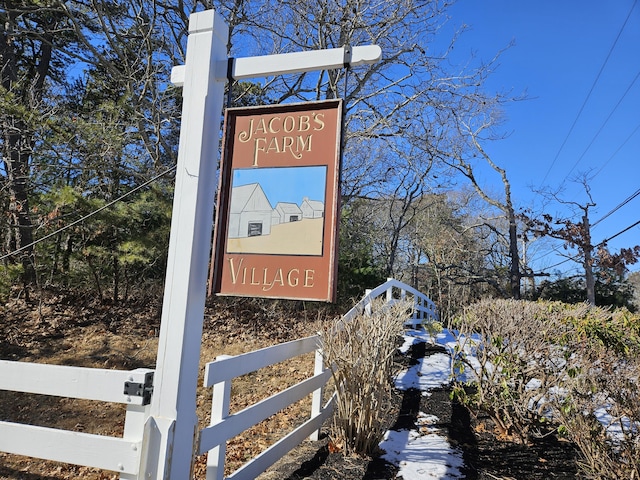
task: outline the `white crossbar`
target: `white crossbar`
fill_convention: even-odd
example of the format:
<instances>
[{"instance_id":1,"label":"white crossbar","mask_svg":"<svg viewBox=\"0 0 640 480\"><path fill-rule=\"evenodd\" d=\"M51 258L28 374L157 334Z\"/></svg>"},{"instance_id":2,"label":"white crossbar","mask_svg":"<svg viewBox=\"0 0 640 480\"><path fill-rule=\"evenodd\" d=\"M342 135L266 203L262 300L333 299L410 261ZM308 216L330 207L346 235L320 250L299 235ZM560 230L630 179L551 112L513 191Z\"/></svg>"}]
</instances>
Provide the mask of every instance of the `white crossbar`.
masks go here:
<instances>
[{"instance_id":1,"label":"white crossbar","mask_svg":"<svg viewBox=\"0 0 640 480\"><path fill-rule=\"evenodd\" d=\"M229 357L211 362L206 365L204 384L205 387L209 387L217 383L235 378L259 369L265 366L275 364L303 354L313 352L319 345L320 337L316 335L301 339L269 347L232 357Z\"/></svg>"},{"instance_id":2,"label":"white crossbar","mask_svg":"<svg viewBox=\"0 0 640 480\"><path fill-rule=\"evenodd\" d=\"M324 69L328 70L343 68L346 64L351 67L378 62L383 54L379 45L366 45L347 48L343 47L338 48L297 52L261 56L234 58L230 73L232 78L237 80L258 77L265 77L277 75L299 73ZM174 66L171 73L171 82L175 85L180 86L184 84L185 78L185 66ZM225 79L227 74L227 62L220 62L216 65L215 72L216 78Z\"/></svg>"},{"instance_id":3,"label":"white crossbar","mask_svg":"<svg viewBox=\"0 0 640 480\"><path fill-rule=\"evenodd\" d=\"M90 400L135 405L142 405L143 397L124 395L124 382L144 383L146 374L152 370L141 369L126 371L44 364L0 360L0 390L6 390L20 392Z\"/></svg>"},{"instance_id":4,"label":"white crossbar","mask_svg":"<svg viewBox=\"0 0 640 480\"><path fill-rule=\"evenodd\" d=\"M237 435L290 405L300 400L309 394L325 385L331 375L331 371L327 369L322 374L311 377L262 401L250 406L235 414L228 416L218 423L202 430L198 454L206 453L214 447Z\"/></svg>"},{"instance_id":5,"label":"white crossbar","mask_svg":"<svg viewBox=\"0 0 640 480\"><path fill-rule=\"evenodd\" d=\"M125 474L137 474L139 469L141 442L124 439L49 428L8 422L0 422L0 451L43 459L94 467L119 472Z\"/></svg>"}]
</instances>

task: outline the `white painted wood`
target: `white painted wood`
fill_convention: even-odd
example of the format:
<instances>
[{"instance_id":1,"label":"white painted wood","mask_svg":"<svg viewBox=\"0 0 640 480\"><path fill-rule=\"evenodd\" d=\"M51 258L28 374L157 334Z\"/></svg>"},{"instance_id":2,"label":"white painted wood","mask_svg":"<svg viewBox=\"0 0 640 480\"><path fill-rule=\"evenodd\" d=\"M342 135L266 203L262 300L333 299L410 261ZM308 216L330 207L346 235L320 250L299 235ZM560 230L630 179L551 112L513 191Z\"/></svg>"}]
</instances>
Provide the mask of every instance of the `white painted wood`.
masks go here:
<instances>
[{"instance_id":1,"label":"white painted wood","mask_svg":"<svg viewBox=\"0 0 640 480\"><path fill-rule=\"evenodd\" d=\"M344 47L330 49L289 53L254 57L236 58L232 68L232 78L237 79L243 79L255 77L263 77L286 74L299 73L316 70L341 69L347 64L354 66L375 63L380 60L382 53L380 47L376 45L351 47L351 56L346 52Z\"/></svg>"},{"instance_id":2,"label":"white painted wood","mask_svg":"<svg viewBox=\"0 0 640 480\"><path fill-rule=\"evenodd\" d=\"M233 65L231 69L231 77L236 80L259 77L265 77L277 75L299 73L318 70L338 69L344 67L346 63L351 67L375 63L381 59L382 53L381 49L378 45L352 46L350 56L344 47L340 48L329 49L250 57L242 57L233 59ZM184 66L174 66L171 73L171 82L175 85L180 86L184 85L185 71ZM227 78L227 62L220 62L215 69L217 78L222 79Z\"/></svg>"},{"instance_id":3,"label":"white painted wood","mask_svg":"<svg viewBox=\"0 0 640 480\"><path fill-rule=\"evenodd\" d=\"M126 381L144 383L146 373L153 371L148 369L139 369L131 371L124 371L21 362L0 360L0 390L6 390L27 393L50 395L55 396L136 405L142 405L142 397L124 395L124 385Z\"/></svg>"},{"instance_id":4,"label":"white painted wood","mask_svg":"<svg viewBox=\"0 0 640 480\"><path fill-rule=\"evenodd\" d=\"M123 438L125 440L139 445L138 460L138 472L143 471L148 458L148 451L147 444L143 442L145 433L145 426L149 416L150 406L128 405L126 411ZM137 480L139 475L128 473L121 473L120 480Z\"/></svg>"},{"instance_id":5,"label":"white painted wood","mask_svg":"<svg viewBox=\"0 0 640 480\"><path fill-rule=\"evenodd\" d=\"M109 437L8 422L0 422L0 451L42 459L51 460L73 464L87 466L134 475L138 473L141 441L134 442L120 438Z\"/></svg>"},{"instance_id":6,"label":"white painted wood","mask_svg":"<svg viewBox=\"0 0 640 480\"><path fill-rule=\"evenodd\" d=\"M300 400L325 384L331 376L331 372L327 369L322 374L308 378L286 389L223 419L218 423L204 429L201 432L198 454L203 454L215 446L220 445L237 435L290 405Z\"/></svg>"},{"instance_id":7,"label":"white painted wood","mask_svg":"<svg viewBox=\"0 0 640 480\"><path fill-rule=\"evenodd\" d=\"M217 183L218 141L224 94L225 80L215 77L216 64L227 60L228 28L220 16L209 10L192 14L190 18L183 86L183 104L165 287L156 370L151 408L153 424L151 443L157 450L149 453L157 459L157 475L165 480L183 480L189 477L197 428L196 393L209 257L211 242L214 199Z\"/></svg>"},{"instance_id":8,"label":"white painted wood","mask_svg":"<svg viewBox=\"0 0 640 480\"><path fill-rule=\"evenodd\" d=\"M286 454L298 445L315 429L319 429L322 424L328 419L333 410L336 398L335 394L329 401L321 413L305 422L259 455L228 476L226 480L252 480L267 469Z\"/></svg>"},{"instance_id":9,"label":"white painted wood","mask_svg":"<svg viewBox=\"0 0 640 480\"><path fill-rule=\"evenodd\" d=\"M213 391L211 415L211 424L216 424L228 417L229 413L231 393L231 379L214 385ZM206 478L209 480L222 480L224 477L224 469L226 450L226 440L208 449ZM227 355L219 356L221 360L232 357ZM202 438L200 434L198 442L202 445Z\"/></svg>"},{"instance_id":10,"label":"white painted wood","mask_svg":"<svg viewBox=\"0 0 640 480\"><path fill-rule=\"evenodd\" d=\"M312 352L319 346L320 338L317 334L316 335L269 347L232 357L219 358L212 362L206 364L204 383L204 387L209 387L217 383L237 377L257 370L261 368L293 358L300 355Z\"/></svg>"},{"instance_id":11,"label":"white painted wood","mask_svg":"<svg viewBox=\"0 0 640 480\"><path fill-rule=\"evenodd\" d=\"M311 418L319 415L322 409L322 399L324 391L324 384L321 387L313 391L312 400ZM324 355L321 348L317 348L315 353L314 366L314 375L316 376L320 375L325 371L324 362ZM311 434L309 438L311 441L315 441L319 440L320 430L319 428Z\"/></svg>"}]
</instances>

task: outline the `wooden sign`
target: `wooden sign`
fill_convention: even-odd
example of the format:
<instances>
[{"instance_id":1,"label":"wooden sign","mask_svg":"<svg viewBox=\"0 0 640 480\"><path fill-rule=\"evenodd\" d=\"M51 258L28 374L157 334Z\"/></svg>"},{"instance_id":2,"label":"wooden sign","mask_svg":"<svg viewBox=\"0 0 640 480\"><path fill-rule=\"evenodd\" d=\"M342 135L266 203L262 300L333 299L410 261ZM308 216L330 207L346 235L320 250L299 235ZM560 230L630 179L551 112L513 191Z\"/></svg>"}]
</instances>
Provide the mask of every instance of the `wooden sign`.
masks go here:
<instances>
[{"instance_id":1,"label":"wooden sign","mask_svg":"<svg viewBox=\"0 0 640 480\"><path fill-rule=\"evenodd\" d=\"M226 295L330 301L335 301L337 260L336 253L339 216L339 171L342 104L340 100L236 109L228 109L225 116L225 132L213 256L212 260L210 292Z\"/></svg>"}]
</instances>

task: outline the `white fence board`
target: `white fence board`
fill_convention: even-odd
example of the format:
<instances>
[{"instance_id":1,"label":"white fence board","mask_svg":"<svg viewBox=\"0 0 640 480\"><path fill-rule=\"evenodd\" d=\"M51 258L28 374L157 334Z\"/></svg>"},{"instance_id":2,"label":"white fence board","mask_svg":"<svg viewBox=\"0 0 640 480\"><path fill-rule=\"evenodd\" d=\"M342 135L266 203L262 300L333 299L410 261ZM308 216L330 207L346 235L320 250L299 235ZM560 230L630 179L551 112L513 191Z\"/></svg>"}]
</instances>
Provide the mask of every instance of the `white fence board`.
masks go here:
<instances>
[{"instance_id":1,"label":"white fence board","mask_svg":"<svg viewBox=\"0 0 640 480\"><path fill-rule=\"evenodd\" d=\"M207 364L205 373L204 386L209 387L217 383L231 379L254 371L269 365L275 364L303 354L310 353L319 347L320 337L316 335L301 339L269 347L232 357L223 358Z\"/></svg>"},{"instance_id":2,"label":"white fence board","mask_svg":"<svg viewBox=\"0 0 640 480\"><path fill-rule=\"evenodd\" d=\"M144 383L145 374L151 370L141 369L130 371L124 371L21 362L20 362L0 360L0 390L4 390L90 400L137 405L142 405L142 397L124 395L124 383L128 381Z\"/></svg>"},{"instance_id":3,"label":"white fence board","mask_svg":"<svg viewBox=\"0 0 640 480\"><path fill-rule=\"evenodd\" d=\"M125 474L138 474L141 442L110 437L7 422L0 422L0 451L37 458L99 468L119 472Z\"/></svg>"},{"instance_id":4,"label":"white fence board","mask_svg":"<svg viewBox=\"0 0 640 480\"><path fill-rule=\"evenodd\" d=\"M325 385L331 375L331 371L327 368L322 374L311 377L278 393L225 418L218 423L206 428L201 431L200 444L197 454L203 454L265 419L308 395Z\"/></svg>"},{"instance_id":5,"label":"white fence board","mask_svg":"<svg viewBox=\"0 0 640 480\"><path fill-rule=\"evenodd\" d=\"M254 479L299 444L314 431L319 429L332 413L337 395L335 393L319 414L308 420L243 466L227 477L227 480L250 480Z\"/></svg>"}]
</instances>

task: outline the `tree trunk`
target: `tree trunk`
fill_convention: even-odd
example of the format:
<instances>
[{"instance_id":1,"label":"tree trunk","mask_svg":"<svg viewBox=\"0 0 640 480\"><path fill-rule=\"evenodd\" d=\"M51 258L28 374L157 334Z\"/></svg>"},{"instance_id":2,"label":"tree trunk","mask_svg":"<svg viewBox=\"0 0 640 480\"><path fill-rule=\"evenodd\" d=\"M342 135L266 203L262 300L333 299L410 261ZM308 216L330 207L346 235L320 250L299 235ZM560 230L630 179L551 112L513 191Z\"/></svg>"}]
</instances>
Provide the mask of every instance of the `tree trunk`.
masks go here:
<instances>
[{"instance_id":1,"label":"tree trunk","mask_svg":"<svg viewBox=\"0 0 640 480\"><path fill-rule=\"evenodd\" d=\"M520 260L518 247L517 228L515 213L512 207L508 201L509 235L510 269L510 287L512 298L519 300L521 297L521 290L520 281L521 277L520 268Z\"/></svg>"},{"instance_id":2,"label":"tree trunk","mask_svg":"<svg viewBox=\"0 0 640 480\"><path fill-rule=\"evenodd\" d=\"M584 261L585 277L587 297L587 302L591 305L595 305L595 280L593 272L593 267L592 252L593 246L591 245L590 226L588 215L585 210L585 214L583 217L584 245Z\"/></svg>"},{"instance_id":3,"label":"tree trunk","mask_svg":"<svg viewBox=\"0 0 640 480\"><path fill-rule=\"evenodd\" d=\"M23 268L23 282L25 287L35 283L35 272L33 254L33 225L31 221L28 194L29 164L29 153L24 134L26 127L20 122L11 122L10 128L3 128L5 132L4 139L4 152L6 175L9 198L8 216L12 231L10 244L15 250L22 249L19 258ZM8 126L6 118L3 127Z\"/></svg>"}]
</instances>

